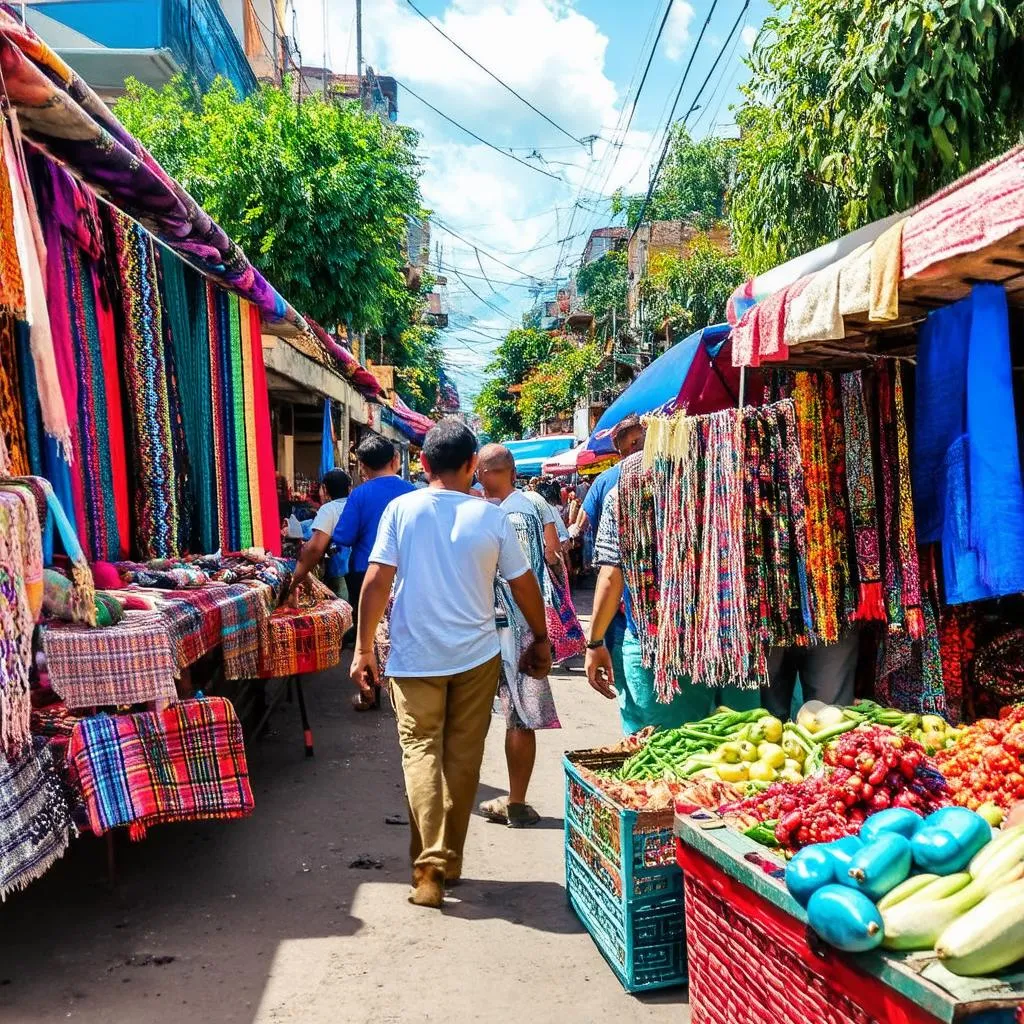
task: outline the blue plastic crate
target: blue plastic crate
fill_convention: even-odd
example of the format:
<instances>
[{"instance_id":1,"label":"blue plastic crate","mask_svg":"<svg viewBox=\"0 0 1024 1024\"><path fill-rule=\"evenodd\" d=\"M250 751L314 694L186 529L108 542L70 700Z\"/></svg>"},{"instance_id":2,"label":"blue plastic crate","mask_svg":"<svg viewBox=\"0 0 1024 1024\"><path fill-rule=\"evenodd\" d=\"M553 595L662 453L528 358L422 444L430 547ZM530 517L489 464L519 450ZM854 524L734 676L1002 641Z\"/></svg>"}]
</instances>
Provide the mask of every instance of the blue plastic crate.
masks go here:
<instances>
[{"instance_id":1,"label":"blue plastic crate","mask_svg":"<svg viewBox=\"0 0 1024 1024\"><path fill-rule=\"evenodd\" d=\"M672 811L636 811L622 807L584 779L576 766L605 771L620 766L626 756L587 751L568 753L563 760L566 773L565 846L567 896L571 905L627 991L634 992L687 984L683 875L676 862Z\"/></svg>"}]
</instances>

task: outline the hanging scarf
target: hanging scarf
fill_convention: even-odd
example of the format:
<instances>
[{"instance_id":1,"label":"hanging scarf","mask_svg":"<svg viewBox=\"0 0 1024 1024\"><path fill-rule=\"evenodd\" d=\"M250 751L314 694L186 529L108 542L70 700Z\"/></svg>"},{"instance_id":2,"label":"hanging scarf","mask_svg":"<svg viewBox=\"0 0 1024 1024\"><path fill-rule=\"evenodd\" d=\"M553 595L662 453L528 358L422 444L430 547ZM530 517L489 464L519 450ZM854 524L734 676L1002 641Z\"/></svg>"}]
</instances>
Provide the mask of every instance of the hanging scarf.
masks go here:
<instances>
[{"instance_id":1,"label":"hanging scarf","mask_svg":"<svg viewBox=\"0 0 1024 1024\"><path fill-rule=\"evenodd\" d=\"M234 447L238 532L237 547L244 550L252 546L252 518L249 492L245 389L246 382L243 367L240 303L236 295L228 295L229 308L229 338L231 363L230 398L233 405Z\"/></svg>"},{"instance_id":2,"label":"hanging scarf","mask_svg":"<svg viewBox=\"0 0 1024 1024\"><path fill-rule=\"evenodd\" d=\"M5 145L0 151L0 205L0 313L22 320L26 318L26 294L15 230L15 218L11 179L7 166ZM5 126L3 132L8 133Z\"/></svg>"},{"instance_id":3,"label":"hanging scarf","mask_svg":"<svg viewBox=\"0 0 1024 1024\"><path fill-rule=\"evenodd\" d=\"M822 376L822 407L830 483L830 517L834 538L833 545L838 559L836 569L838 607L841 624L847 622L856 609L856 596L849 558L852 542L846 473L846 443L843 422L843 413L838 384L834 375L828 372Z\"/></svg>"},{"instance_id":4,"label":"hanging scarf","mask_svg":"<svg viewBox=\"0 0 1024 1024\"><path fill-rule=\"evenodd\" d=\"M658 549L652 475L644 465L644 453L637 453L623 460L619 484L619 528L625 584L630 593L634 622L637 628L642 661L645 668L653 668L657 649L660 593L657 567Z\"/></svg>"},{"instance_id":5,"label":"hanging scarf","mask_svg":"<svg viewBox=\"0 0 1024 1024\"><path fill-rule=\"evenodd\" d=\"M44 283L44 266L46 254L31 193L24 183L23 168L17 156L9 126L5 124L2 128L3 171L7 176L13 203L13 229L24 283L26 314L30 327L30 346L34 365L36 390L45 432L56 440L62 455L70 462L72 455L72 440L68 417L58 374Z\"/></svg>"},{"instance_id":6,"label":"hanging scarf","mask_svg":"<svg viewBox=\"0 0 1024 1024\"><path fill-rule=\"evenodd\" d=\"M899 513L898 545L902 571L902 594L907 616L907 629L912 637L919 638L925 635L926 625L922 610L922 592L911 486L909 444L904 405L901 364L897 360L894 372L894 410L897 463L896 470L898 489L897 501Z\"/></svg>"},{"instance_id":7,"label":"hanging scarf","mask_svg":"<svg viewBox=\"0 0 1024 1024\"><path fill-rule=\"evenodd\" d=\"M852 518L858 581L858 605L851 619L863 621L885 621L884 593L881 578L881 556L879 540L871 435L862 372L856 371L841 375L841 389L846 448L847 485Z\"/></svg>"},{"instance_id":8,"label":"hanging scarf","mask_svg":"<svg viewBox=\"0 0 1024 1024\"><path fill-rule=\"evenodd\" d=\"M838 599L840 584L837 569L840 563L840 555L836 548L836 538L832 523L832 489L823 415L820 385L810 373L796 373L793 391L797 430L804 472L806 495L807 567L808 584L814 628L813 639L826 644L838 642L840 629Z\"/></svg>"},{"instance_id":9,"label":"hanging scarf","mask_svg":"<svg viewBox=\"0 0 1024 1024\"><path fill-rule=\"evenodd\" d=\"M261 323L258 309L253 304L246 304L251 326L250 330L252 349L252 396L255 412L260 508L263 524L263 545L273 553L281 554L281 536L276 487L275 461L261 332Z\"/></svg>"},{"instance_id":10,"label":"hanging scarf","mask_svg":"<svg viewBox=\"0 0 1024 1024\"><path fill-rule=\"evenodd\" d=\"M251 333L252 322L248 303L241 301L240 306L240 340L242 364L242 395L244 406L244 421L248 499L248 506L250 510L251 538L250 543L259 549L264 546L263 524L260 490L255 406L256 400L253 383L253 353Z\"/></svg>"},{"instance_id":11,"label":"hanging scarf","mask_svg":"<svg viewBox=\"0 0 1024 1024\"><path fill-rule=\"evenodd\" d=\"M124 332L122 343L125 381L132 429L135 479L136 545L144 558L171 557L177 553L178 521L173 444L161 309L152 239L144 230L126 217L115 213L113 219L122 289Z\"/></svg>"},{"instance_id":12,"label":"hanging scarf","mask_svg":"<svg viewBox=\"0 0 1024 1024\"><path fill-rule=\"evenodd\" d=\"M30 468L27 435L21 391L19 384L17 343L15 334L16 323L11 316L0 312L0 474L22 475L28 473Z\"/></svg>"},{"instance_id":13,"label":"hanging scarf","mask_svg":"<svg viewBox=\"0 0 1024 1024\"><path fill-rule=\"evenodd\" d=\"M210 359L210 382L212 415L213 481L216 497L216 521L218 525L216 547L223 551L230 550L231 527L228 494L228 420L229 412L224 403L225 385L224 378L225 368L222 349L224 293L215 288L210 282L206 282L207 301L209 313L208 322L208 335Z\"/></svg>"}]
</instances>

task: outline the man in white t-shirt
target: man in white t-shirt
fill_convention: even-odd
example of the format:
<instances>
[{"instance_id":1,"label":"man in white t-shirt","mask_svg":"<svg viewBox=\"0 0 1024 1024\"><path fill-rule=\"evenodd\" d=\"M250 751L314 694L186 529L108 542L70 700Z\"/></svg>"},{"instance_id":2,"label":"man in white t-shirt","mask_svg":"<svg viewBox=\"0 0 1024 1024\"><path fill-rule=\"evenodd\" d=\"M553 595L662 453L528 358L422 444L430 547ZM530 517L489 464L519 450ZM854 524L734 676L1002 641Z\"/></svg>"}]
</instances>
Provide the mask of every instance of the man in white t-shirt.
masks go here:
<instances>
[{"instance_id":1,"label":"man in white t-shirt","mask_svg":"<svg viewBox=\"0 0 1024 1024\"><path fill-rule=\"evenodd\" d=\"M313 519L310 538L303 547L293 575L290 592L295 593L310 573L319 563L330 547L333 534L349 496L351 485L349 474L340 469L332 469L325 474L320 485L321 506ZM341 596L345 574L348 570L349 548L337 549L329 558L324 576L324 583L336 594Z\"/></svg>"},{"instance_id":2,"label":"man in white t-shirt","mask_svg":"<svg viewBox=\"0 0 1024 1024\"><path fill-rule=\"evenodd\" d=\"M501 659L494 609L494 580L500 571L535 638L522 660L523 670L540 679L550 671L551 657L542 594L507 516L499 508L469 494L477 462L477 442L472 432L458 420L446 419L427 432L421 456L431 486L396 498L384 510L363 587L357 644L351 670L352 679L368 698L380 674L374 651L374 634L394 588L394 599L389 621L390 651L385 672L391 678L410 813L413 892L409 901L422 906L441 907L445 884L461 877L463 849L477 787L492 703L500 679Z\"/></svg>"}]
</instances>

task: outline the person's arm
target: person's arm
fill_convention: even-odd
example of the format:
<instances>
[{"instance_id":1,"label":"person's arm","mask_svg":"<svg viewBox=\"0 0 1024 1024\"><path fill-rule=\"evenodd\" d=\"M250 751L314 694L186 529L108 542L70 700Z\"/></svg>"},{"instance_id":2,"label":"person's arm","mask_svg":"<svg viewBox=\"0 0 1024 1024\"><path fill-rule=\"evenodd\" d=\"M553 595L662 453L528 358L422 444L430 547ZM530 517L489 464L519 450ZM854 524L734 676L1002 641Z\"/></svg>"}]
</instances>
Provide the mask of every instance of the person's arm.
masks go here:
<instances>
[{"instance_id":1,"label":"person's arm","mask_svg":"<svg viewBox=\"0 0 1024 1024\"><path fill-rule=\"evenodd\" d=\"M374 685L379 682L379 672L374 647L375 633L387 606L396 572L396 566L370 562L360 594L359 609L358 635L349 676L367 700L372 700L374 696Z\"/></svg>"},{"instance_id":2,"label":"person's arm","mask_svg":"<svg viewBox=\"0 0 1024 1024\"><path fill-rule=\"evenodd\" d=\"M553 520L544 524L544 538L545 556L546 560L549 565L555 565L560 562L561 542L559 538L556 524Z\"/></svg>"},{"instance_id":3,"label":"person's arm","mask_svg":"<svg viewBox=\"0 0 1024 1024\"><path fill-rule=\"evenodd\" d=\"M295 594L326 553L331 541L331 536L318 529L312 531L310 539L303 545L289 589L289 597Z\"/></svg>"},{"instance_id":4,"label":"person's arm","mask_svg":"<svg viewBox=\"0 0 1024 1024\"><path fill-rule=\"evenodd\" d=\"M507 581L514 600L534 636L534 640L531 646L524 654L522 667L532 678L541 679L547 676L551 669L552 657L550 641L547 633L546 616L543 598L538 582L533 572L528 570Z\"/></svg>"},{"instance_id":5,"label":"person's arm","mask_svg":"<svg viewBox=\"0 0 1024 1024\"><path fill-rule=\"evenodd\" d=\"M624 581L621 567L603 564L600 569L595 590L585 662L585 669L589 683L597 692L610 699L615 698L614 675L610 653L604 642L605 635L621 604L624 588Z\"/></svg>"}]
</instances>

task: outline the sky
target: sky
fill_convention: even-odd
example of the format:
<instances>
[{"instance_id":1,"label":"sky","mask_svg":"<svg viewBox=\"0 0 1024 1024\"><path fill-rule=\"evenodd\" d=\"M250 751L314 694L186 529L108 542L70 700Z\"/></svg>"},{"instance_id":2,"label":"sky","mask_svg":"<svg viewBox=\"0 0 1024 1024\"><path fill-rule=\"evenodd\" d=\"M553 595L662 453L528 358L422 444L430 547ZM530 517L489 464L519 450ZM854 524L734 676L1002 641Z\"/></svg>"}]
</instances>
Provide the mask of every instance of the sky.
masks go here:
<instances>
[{"instance_id":1,"label":"sky","mask_svg":"<svg viewBox=\"0 0 1024 1024\"><path fill-rule=\"evenodd\" d=\"M714 11L683 88L676 119L697 104L686 125L696 137L735 135L732 108L748 72L743 60L771 7L770 0L751 0L745 12L741 0L675 0L628 131L624 131L638 81L669 0L411 0L418 8L476 59L550 119L546 120L478 67L419 16L407 0L363 0L363 59L379 73L398 79L398 120L419 131L424 205L433 212L430 271L448 277L451 328L443 333L447 364L468 409L487 374L483 371L501 337L534 302L531 286L573 274L591 229L612 224L608 199L616 189L644 192L661 145L669 110L710 9ZM325 65L337 72L356 72L355 0L295 0L297 36L304 64ZM721 58L700 98L697 93L720 53ZM414 93L452 120L433 112Z\"/></svg>"}]
</instances>

